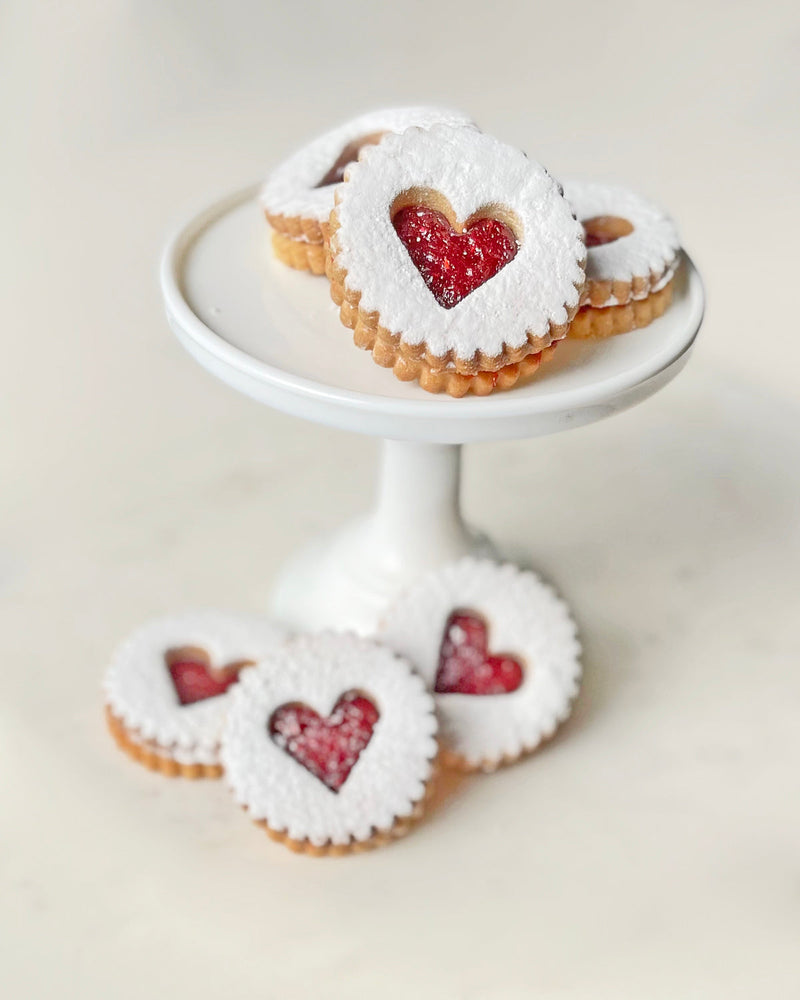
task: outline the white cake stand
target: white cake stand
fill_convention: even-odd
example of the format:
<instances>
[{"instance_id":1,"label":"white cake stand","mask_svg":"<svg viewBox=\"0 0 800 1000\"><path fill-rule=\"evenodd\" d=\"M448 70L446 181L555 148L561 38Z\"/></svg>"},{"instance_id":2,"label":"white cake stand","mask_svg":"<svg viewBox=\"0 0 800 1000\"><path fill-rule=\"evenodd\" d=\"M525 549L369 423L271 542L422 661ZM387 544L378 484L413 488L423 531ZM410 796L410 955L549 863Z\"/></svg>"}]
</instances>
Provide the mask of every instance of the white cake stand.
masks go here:
<instances>
[{"instance_id":1,"label":"white cake stand","mask_svg":"<svg viewBox=\"0 0 800 1000\"><path fill-rule=\"evenodd\" d=\"M465 443L543 435L595 421L638 403L665 385L683 368L703 318L704 296L700 276L686 256L676 279L675 302L664 316L645 329L601 343L561 343L552 360L529 385L482 398L455 399L427 394L415 384L402 383L352 344L351 332L341 325L324 279L292 271L273 259L264 220L255 201L255 187L224 198L190 220L167 245L162 259L161 282L169 323L183 345L202 366L235 389L279 410L338 428L384 438L377 502L371 512L301 550L285 567L275 587L271 613L294 628L348 627L369 633L392 595L420 572L473 551L491 551L490 542L466 527L459 510L460 448Z\"/></svg>"}]
</instances>

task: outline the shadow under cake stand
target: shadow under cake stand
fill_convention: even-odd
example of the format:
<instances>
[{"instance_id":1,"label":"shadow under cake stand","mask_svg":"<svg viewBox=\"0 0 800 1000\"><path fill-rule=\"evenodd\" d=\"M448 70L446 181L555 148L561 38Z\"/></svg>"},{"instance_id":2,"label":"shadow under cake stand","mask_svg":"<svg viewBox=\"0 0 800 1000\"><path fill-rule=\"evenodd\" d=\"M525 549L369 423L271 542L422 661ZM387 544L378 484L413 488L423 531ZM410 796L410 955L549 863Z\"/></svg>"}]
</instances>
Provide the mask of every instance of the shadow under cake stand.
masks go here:
<instances>
[{"instance_id":1,"label":"shadow under cake stand","mask_svg":"<svg viewBox=\"0 0 800 1000\"><path fill-rule=\"evenodd\" d=\"M384 439L376 504L371 512L301 549L282 571L274 590L270 613L293 629L350 628L369 633L392 597L419 573L469 553L492 552L491 542L465 525L459 506L461 444L538 436L593 422L636 404L665 386L684 367L703 318L704 296L701 278L685 254L675 282L674 301L667 313L643 330L601 341L566 341L529 384L482 398L430 395L414 383L402 383L352 344L352 334L340 322L325 279L289 269L272 258L266 224L251 187L219 201L192 218L168 243L162 258L161 283L169 324L185 348L206 370L240 392L281 411L327 425Z\"/></svg>"}]
</instances>

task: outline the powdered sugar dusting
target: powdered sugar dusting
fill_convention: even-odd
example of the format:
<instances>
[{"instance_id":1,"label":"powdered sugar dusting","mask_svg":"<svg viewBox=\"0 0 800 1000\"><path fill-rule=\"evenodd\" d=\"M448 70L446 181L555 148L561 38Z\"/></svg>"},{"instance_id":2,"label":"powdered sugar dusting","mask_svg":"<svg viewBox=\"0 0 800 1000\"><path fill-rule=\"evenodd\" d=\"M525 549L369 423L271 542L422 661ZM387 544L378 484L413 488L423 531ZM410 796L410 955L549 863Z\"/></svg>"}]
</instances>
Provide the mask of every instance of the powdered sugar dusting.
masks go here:
<instances>
[{"instance_id":1,"label":"powdered sugar dusting","mask_svg":"<svg viewBox=\"0 0 800 1000\"><path fill-rule=\"evenodd\" d=\"M470 609L472 614L479 614L487 626L490 651L520 657L524 662L524 677L516 690L484 696L461 693L439 693L435 695L443 737L450 749L474 766L492 764L534 748L568 716L581 675L576 627L565 604L536 575L508 564L466 558L429 574L408 590L386 614L378 633L380 639L412 661L425 681L433 687L441 667L440 658L442 639L451 616L459 609Z\"/></svg>"},{"instance_id":2,"label":"powdered sugar dusting","mask_svg":"<svg viewBox=\"0 0 800 1000\"><path fill-rule=\"evenodd\" d=\"M478 351L497 357L505 347L520 348L532 337L549 338L551 325L566 324L569 309L576 307L583 282L584 236L559 188L545 169L514 148L467 126L437 125L425 130L411 128L362 151L359 162L347 169L347 182L337 190L339 228L331 243L337 262L347 273L346 286L361 293L361 308L380 313L380 324L412 346L425 343L432 354L443 357L451 352L468 360ZM437 304L393 227L390 210L400 194L419 187L444 195L461 224L483 209L491 216L495 206L512 214L519 222L519 252L495 275L448 310Z\"/></svg>"},{"instance_id":3,"label":"powdered sugar dusting","mask_svg":"<svg viewBox=\"0 0 800 1000\"><path fill-rule=\"evenodd\" d=\"M398 818L409 816L424 793L436 751L436 721L433 700L406 660L375 643L350 634L323 633L298 637L248 672L233 691L231 708L223 736L221 755L226 775L237 801L273 829L319 846L368 839L375 830L389 830ZM367 698L378 714L369 737L336 793L306 765L286 752L289 742L299 736L303 721L298 714L287 717L287 730L277 743L267 729L275 712L285 705L304 706L321 719L336 719L337 706L348 691ZM364 732L354 727L351 744L344 748L345 763L353 757ZM328 748L317 743L314 748L324 759ZM341 765L334 760L333 772Z\"/></svg>"},{"instance_id":4,"label":"powdered sugar dusting","mask_svg":"<svg viewBox=\"0 0 800 1000\"><path fill-rule=\"evenodd\" d=\"M576 180L564 181L564 194L572 206L578 219L583 220L605 215L627 219L633 226L633 232L609 243L587 249L586 281L630 281L635 277L648 278L650 274L661 275L666 269L672 277L681 243L673 220L661 208L632 191L620 186ZM608 301L608 305L620 303ZM658 290L655 286L650 292Z\"/></svg>"},{"instance_id":5,"label":"powdered sugar dusting","mask_svg":"<svg viewBox=\"0 0 800 1000\"><path fill-rule=\"evenodd\" d=\"M210 610L190 612L149 621L127 638L115 652L104 679L105 697L113 712L126 726L135 742L155 741L181 764L217 764L221 730L231 692L238 683L217 695L182 704L167 662L167 653L172 649L195 647L206 652L212 665L219 667L245 661L255 662L285 642L286 632L272 623L256 616L236 615Z\"/></svg>"},{"instance_id":6,"label":"powdered sugar dusting","mask_svg":"<svg viewBox=\"0 0 800 1000\"><path fill-rule=\"evenodd\" d=\"M358 139L379 132L401 132L411 126L426 127L438 122L469 124L469 117L458 111L446 108L422 106L384 109L357 117L317 138L299 150L273 170L262 187L260 197L261 205L270 213L314 219L320 223L327 222L334 203L334 186L318 187L345 148Z\"/></svg>"}]
</instances>

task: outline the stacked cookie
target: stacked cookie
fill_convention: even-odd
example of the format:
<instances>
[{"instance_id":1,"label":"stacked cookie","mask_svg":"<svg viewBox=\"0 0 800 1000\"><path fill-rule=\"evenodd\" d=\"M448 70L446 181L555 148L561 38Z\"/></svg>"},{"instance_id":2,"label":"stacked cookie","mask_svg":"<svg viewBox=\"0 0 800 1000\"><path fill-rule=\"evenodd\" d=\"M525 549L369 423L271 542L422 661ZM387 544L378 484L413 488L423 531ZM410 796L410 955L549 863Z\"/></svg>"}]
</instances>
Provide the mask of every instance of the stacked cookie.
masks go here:
<instances>
[{"instance_id":1,"label":"stacked cookie","mask_svg":"<svg viewBox=\"0 0 800 1000\"><path fill-rule=\"evenodd\" d=\"M147 623L119 647L106 674L106 719L118 746L140 763L165 775L195 778L225 776L236 800L269 835L296 851L318 855L349 853L386 843L407 832L423 813L439 766L490 772L534 750L568 716L581 677L575 625L562 601L533 573L484 560L464 559L420 579L387 611L376 635L368 639L336 632L289 636L268 621L216 612L200 612Z\"/></svg>"},{"instance_id":2,"label":"stacked cookie","mask_svg":"<svg viewBox=\"0 0 800 1000\"><path fill-rule=\"evenodd\" d=\"M263 186L260 196L278 259L289 266L327 275L342 323L353 331L354 342L403 381L416 381L430 392L485 395L529 379L565 337L590 338L626 332L650 323L669 306L680 247L674 224L662 210L623 188L575 181L563 187L524 153L479 130L463 114L438 108L407 108L365 115L319 138L278 167Z\"/></svg>"}]
</instances>

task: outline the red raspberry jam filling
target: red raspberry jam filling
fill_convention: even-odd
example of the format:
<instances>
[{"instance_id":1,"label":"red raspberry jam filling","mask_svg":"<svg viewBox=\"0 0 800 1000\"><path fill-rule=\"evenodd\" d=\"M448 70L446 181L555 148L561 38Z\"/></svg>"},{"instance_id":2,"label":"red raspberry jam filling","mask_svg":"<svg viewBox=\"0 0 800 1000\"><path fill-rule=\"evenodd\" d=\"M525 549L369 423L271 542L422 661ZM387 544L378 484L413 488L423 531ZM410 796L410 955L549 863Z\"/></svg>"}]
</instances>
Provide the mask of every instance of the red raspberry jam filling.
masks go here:
<instances>
[{"instance_id":1,"label":"red raspberry jam filling","mask_svg":"<svg viewBox=\"0 0 800 1000\"><path fill-rule=\"evenodd\" d=\"M370 698L357 690L345 692L338 700L330 716L324 718L304 703L287 703L274 711L268 723L268 732L274 742L334 792L338 792L347 779L358 758L370 741L380 712Z\"/></svg>"},{"instance_id":2,"label":"red raspberry jam filling","mask_svg":"<svg viewBox=\"0 0 800 1000\"><path fill-rule=\"evenodd\" d=\"M461 300L495 275L516 256L518 248L516 238L508 226L496 219L478 218L461 233L456 232L442 213L423 206L408 206L398 210L393 219L394 228L427 286L440 306L449 310L458 304Z\"/></svg>"},{"instance_id":3,"label":"red raspberry jam filling","mask_svg":"<svg viewBox=\"0 0 800 1000\"><path fill-rule=\"evenodd\" d=\"M584 236L585 244L589 248L605 245L613 242L633 232L633 225L626 219L619 217L602 215L583 220Z\"/></svg>"},{"instance_id":4,"label":"red raspberry jam filling","mask_svg":"<svg viewBox=\"0 0 800 1000\"><path fill-rule=\"evenodd\" d=\"M245 666L251 665L251 661L241 661L219 669L211 668L210 659L205 651L192 647L186 647L166 652L165 658L179 702L183 706L218 696L222 694L237 681L239 671Z\"/></svg>"},{"instance_id":5,"label":"red raspberry jam filling","mask_svg":"<svg viewBox=\"0 0 800 1000\"><path fill-rule=\"evenodd\" d=\"M521 662L509 654L491 655L488 649L488 630L486 622L476 613L465 610L454 610L447 621L440 650L438 671L436 677L434 690L438 693L456 693L472 695L493 695L510 693L519 688L523 680L523 670Z\"/></svg>"},{"instance_id":6,"label":"red raspberry jam filling","mask_svg":"<svg viewBox=\"0 0 800 1000\"><path fill-rule=\"evenodd\" d=\"M361 149L366 146L378 144L386 132L377 132L360 137L347 144L343 149L335 161L316 187L320 188L341 183L344 179L344 174L347 167L358 159Z\"/></svg>"}]
</instances>

